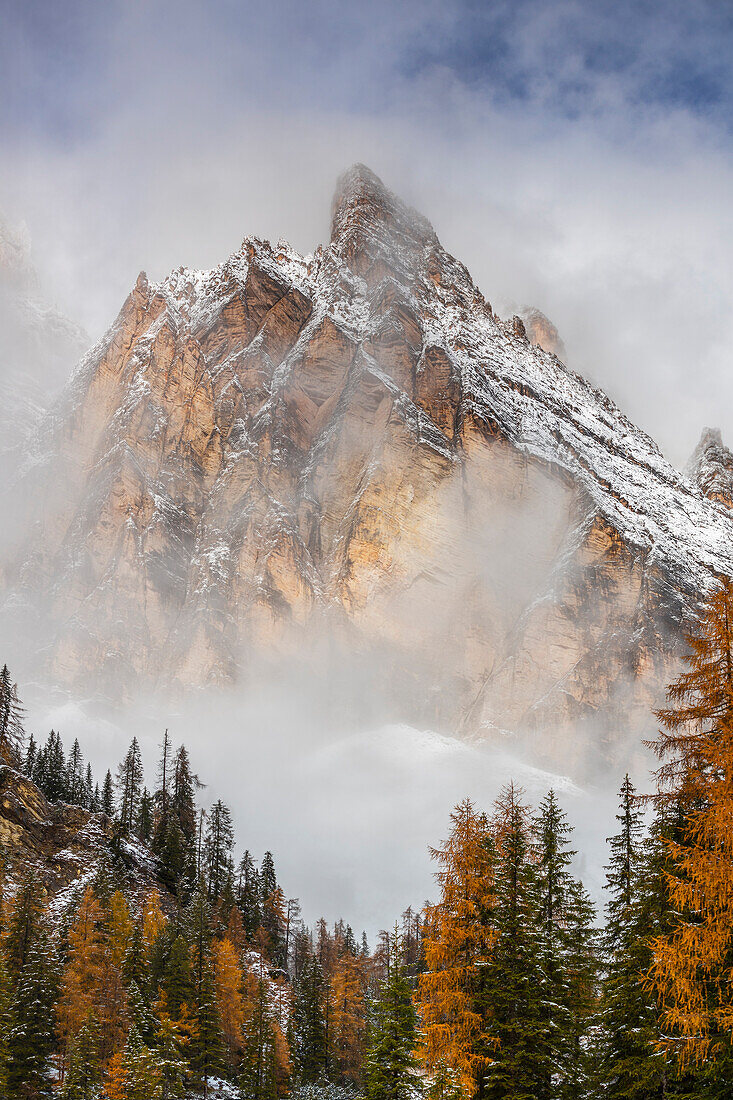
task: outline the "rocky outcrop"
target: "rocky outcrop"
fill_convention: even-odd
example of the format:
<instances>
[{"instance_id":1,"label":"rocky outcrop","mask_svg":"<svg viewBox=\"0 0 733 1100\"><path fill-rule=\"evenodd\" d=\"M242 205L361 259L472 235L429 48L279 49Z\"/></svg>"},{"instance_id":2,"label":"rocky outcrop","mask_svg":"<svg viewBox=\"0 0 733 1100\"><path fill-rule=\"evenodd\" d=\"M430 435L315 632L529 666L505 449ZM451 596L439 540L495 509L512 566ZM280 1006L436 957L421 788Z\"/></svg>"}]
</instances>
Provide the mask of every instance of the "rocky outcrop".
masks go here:
<instances>
[{"instance_id":1,"label":"rocky outcrop","mask_svg":"<svg viewBox=\"0 0 733 1100\"><path fill-rule=\"evenodd\" d=\"M158 285L141 276L111 330L87 355L42 434L45 451L28 466L14 494L29 503L6 566L5 618L19 637L36 623L36 638L55 677L80 686L127 692L152 682L184 686L245 680L261 657L310 659L325 635L331 655L347 649L368 655L411 718L471 734L520 730L545 752L568 761L585 751L611 753L621 730L641 729L674 667L683 634L714 575L733 571L733 517L666 462L657 448L603 393L566 368L523 319L499 320L461 263L445 252L430 224L392 195L372 173L358 165L340 181L334 202L332 241L309 257L253 238L212 272L178 270Z\"/></svg>"},{"instance_id":2,"label":"rocky outcrop","mask_svg":"<svg viewBox=\"0 0 733 1100\"><path fill-rule=\"evenodd\" d=\"M525 327L526 333L530 341L549 353L555 355L563 361L565 357L565 346L554 323L543 313L535 307L525 307L519 312Z\"/></svg>"},{"instance_id":3,"label":"rocky outcrop","mask_svg":"<svg viewBox=\"0 0 733 1100\"><path fill-rule=\"evenodd\" d=\"M703 431L700 441L690 459L686 472L700 490L710 499L718 502L729 508L733 508L733 452L723 444L720 430L707 428Z\"/></svg>"},{"instance_id":4,"label":"rocky outcrop","mask_svg":"<svg viewBox=\"0 0 733 1100\"><path fill-rule=\"evenodd\" d=\"M105 815L93 813L79 806L62 803L49 803L35 784L11 767L2 765L0 769L0 848L7 873L16 881L29 874L42 883L48 894L58 899L61 908L65 899L77 899L83 886L92 880L102 866L114 866L118 884L131 892L143 892L153 887L163 890L157 879L155 862L148 851L136 842L119 841L113 856L113 824Z\"/></svg>"}]
</instances>

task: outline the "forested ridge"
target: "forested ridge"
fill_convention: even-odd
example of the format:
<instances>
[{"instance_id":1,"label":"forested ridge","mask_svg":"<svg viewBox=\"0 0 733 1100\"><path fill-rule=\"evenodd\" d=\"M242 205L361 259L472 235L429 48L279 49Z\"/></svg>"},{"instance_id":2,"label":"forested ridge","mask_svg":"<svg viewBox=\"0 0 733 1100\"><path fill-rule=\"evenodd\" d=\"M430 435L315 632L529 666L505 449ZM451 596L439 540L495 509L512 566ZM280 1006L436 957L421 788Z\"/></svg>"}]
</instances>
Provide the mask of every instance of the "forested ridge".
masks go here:
<instances>
[{"instance_id":1,"label":"forested ridge","mask_svg":"<svg viewBox=\"0 0 733 1100\"><path fill-rule=\"evenodd\" d=\"M535 806L511 783L485 808L464 800L452 812L447 837L434 848L436 900L404 913L371 945L344 920L305 927L298 903L279 884L273 854L236 856L231 813L220 799L203 810L199 782L186 748L163 736L155 778L148 784L135 738L115 773L96 778L77 741L67 752L55 730L42 743L26 733L23 706L6 665L0 674L0 755L8 767L30 779L50 802L67 802L106 817L109 840L105 855L60 901L31 866L21 874L5 852L0 890L0 1098L59 1097L69 1100L158 1100L191 1096L357 1100L526 1100L724 1098L733 1090L733 588L726 581L714 592L689 646L686 669L671 687L654 748L660 760L655 793L641 798L628 774L619 789L616 831L608 840L605 910L598 914L573 870L573 829L553 790ZM144 852L153 871L145 887L128 888L124 871L132 851Z\"/></svg>"}]
</instances>

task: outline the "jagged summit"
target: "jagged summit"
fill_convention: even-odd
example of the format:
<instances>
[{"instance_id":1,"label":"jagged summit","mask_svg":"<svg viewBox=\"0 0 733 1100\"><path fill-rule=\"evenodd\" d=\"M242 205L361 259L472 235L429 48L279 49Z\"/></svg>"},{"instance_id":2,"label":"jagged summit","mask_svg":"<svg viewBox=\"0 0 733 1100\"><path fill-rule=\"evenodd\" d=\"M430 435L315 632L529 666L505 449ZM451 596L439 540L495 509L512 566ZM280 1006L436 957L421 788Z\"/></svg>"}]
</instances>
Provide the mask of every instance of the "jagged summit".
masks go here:
<instances>
[{"instance_id":1,"label":"jagged summit","mask_svg":"<svg viewBox=\"0 0 733 1100\"><path fill-rule=\"evenodd\" d=\"M362 164L356 164L342 174L337 183L332 204L331 245L358 275L363 275L371 286L387 273L395 274L395 267L409 273L426 248L437 248L439 244L436 234L428 220L393 194L371 170Z\"/></svg>"},{"instance_id":2,"label":"jagged summit","mask_svg":"<svg viewBox=\"0 0 733 1100\"><path fill-rule=\"evenodd\" d=\"M543 743L570 754L645 719L670 673L684 633L714 575L733 572L733 516L666 461L655 444L603 393L532 340L521 318L500 321L475 286L466 268L443 249L429 223L399 200L366 168L356 165L338 182L331 242L310 257L253 238L211 272L180 269L158 284L140 278L111 330L86 357L66 395L37 438L38 459L15 494L28 502L27 533L4 564L6 615L21 634L34 621L52 673L64 681L133 691L140 682L202 684L246 677L262 656L309 655L319 630L383 662L382 676L412 719L457 729L541 730Z\"/></svg>"}]
</instances>

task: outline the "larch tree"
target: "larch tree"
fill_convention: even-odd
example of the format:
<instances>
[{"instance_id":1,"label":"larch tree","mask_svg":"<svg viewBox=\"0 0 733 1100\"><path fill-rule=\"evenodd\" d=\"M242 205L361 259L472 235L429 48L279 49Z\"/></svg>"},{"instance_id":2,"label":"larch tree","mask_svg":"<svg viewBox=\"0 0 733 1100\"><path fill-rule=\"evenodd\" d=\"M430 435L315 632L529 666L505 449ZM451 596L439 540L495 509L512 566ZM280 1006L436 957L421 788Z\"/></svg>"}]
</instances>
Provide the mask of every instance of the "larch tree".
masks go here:
<instances>
[{"instance_id":1,"label":"larch tree","mask_svg":"<svg viewBox=\"0 0 733 1100\"><path fill-rule=\"evenodd\" d=\"M687 668L668 689L668 706L658 714L662 727L654 746L659 758L657 805L674 800L682 807L683 823L678 836L666 839L669 862L667 885L671 906L677 916L668 932L653 939L649 984L661 1004L667 1049L676 1052L681 1068L712 1059L731 1059L733 1025L733 987L729 978L733 970L733 865L733 583L727 579L720 583L707 602L697 630L688 637Z\"/></svg>"},{"instance_id":2,"label":"larch tree","mask_svg":"<svg viewBox=\"0 0 733 1100\"><path fill-rule=\"evenodd\" d=\"M212 949L213 956L217 1009L227 1056L231 1066L236 1066L240 1058L243 1044L244 1013L242 996L243 976L236 949L229 939L215 940Z\"/></svg>"},{"instance_id":3,"label":"larch tree","mask_svg":"<svg viewBox=\"0 0 733 1100\"><path fill-rule=\"evenodd\" d=\"M61 979L59 1004L57 1010L58 1032L64 1046L67 1064L77 1035L96 1010L104 976L104 962L103 910L91 887L86 888L75 920L68 933L68 951L66 964Z\"/></svg>"},{"instance_id":4,"label":"larch tree","mask_svg":"<svg viewBox=\"0 0 733 1100\"><path fill-rule=\"evenodd\" d=\"M419 1005L423 1037L422 1057L427 1076L454 1070L467 1097L483 1096L486 1072L492 1061L495 1045L494 1014L484 998L484 975L496 947L497 936L492 923L495 904L495 849L486 815L477 812L470 801L466 800L457 806L451 815L452 830L444 844L431 852L439 867L436 877L441 891L440 901L426 909L424 936L425 971L419 978Z\"/></svg>"}]
</instances>

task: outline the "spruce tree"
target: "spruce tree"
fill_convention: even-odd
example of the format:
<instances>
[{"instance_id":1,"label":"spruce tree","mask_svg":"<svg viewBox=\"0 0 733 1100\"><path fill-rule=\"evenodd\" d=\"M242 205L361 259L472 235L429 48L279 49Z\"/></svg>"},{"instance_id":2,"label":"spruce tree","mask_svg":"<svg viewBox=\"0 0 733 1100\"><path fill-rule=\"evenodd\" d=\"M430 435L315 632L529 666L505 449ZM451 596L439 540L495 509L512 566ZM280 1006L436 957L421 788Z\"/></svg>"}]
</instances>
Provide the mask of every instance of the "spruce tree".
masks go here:
<instances>
[{"instance_id":1,"label":"spruce tree","mask_svg":"<svg viewBox=\"0 0 733 1100\"><path fill-rule=\"evenodd\" d=\"M174 1019L179 1018L184 1005L191 1009L194 1003L193 988L193 978L190 957L189 946L185 938L180 934L173 940L161 983L162 989L165 993L169 1012Z\"/></svg>"},{"instance_id":2,"label":"spruce tree","mask_svg":"<svg viewBox=\"0 0 733 1100\"><path fill-rule=\"evenodd\" d=\"M114 786L111 771L108 769L105 776L101 794L101 812L111 819L114 815Z\"/></svg>"},{"instance_id":3,"label":"spruce tree","mask_svg":"<svg viewBox=\"0 0 733 1100\"><path fill-rule=\"evenodd\" d=\"M606 888L608 893L605 947L608 962L604 988L603 1030L605 1042L605 1073L609 1096L632 1100L642 1100L655 1096L660 1086L660 1059L653 1057L653 1044L657 1036L657 1015L653 999L643 987L643 976L652 961L648 938L651 929L646 927L645 891L648 885L645 874L645 835L643 815L635 789L627 773L619 791L618 833L609 839L610 857L606 875Z\"/></svg>"},{"instance_id":4,"label":"spruce tree","mask_svg":"<svg viewBox=\"0 0 733 1100\"><path fill-rule=\"evenodd\" d=\"M153 828L153 800L146 786L144 787L141 794L137 814L135 830L137 837L145 844L149 844L152 836Z\"/></svg>"},{"instance_id":5,"label":"spruce tree","mask_svg":"<svg viewBox=\"0 0 733 1100\"><path fill-rule=\"evenodd\" d=\"M102 1045L100 1027L96 1016L91 1014L72 1041L69 1053L69 1063L61 1095L64 1100L97 1100L102 1079L101 1050Z\"/></svg>"},{"instance_id":6,"label":"spruce tree","mask_svg":"<svg viewBox=\"0 0 733 1100\"><path fill-rule=\"evenodd\" d=\"M66 764L65 774L66 800L72 804L83 805L85 789L84 762L78 739L75 739Z\"/></svg>"},{"instance_id":7,"label":"spruce tree","mask_svg":"<svg viewBox=\"0 0 733 1100\"><path fill-rule=\"evenodd\" d=\"M366 1068L366 1100L411 1100L419 1091L420 1078L417 1071L415 1053L417 1042L417 1014L413 1005L411 989L403 961L403 941L396 927L391 942L391 951L387 977L381 984L374 1008Z\"/></svg>"},{"instance_id":8,"label":"spruce tree","mask_svg":"<svg viewBox=\"0 0 733 1100\"><path fill-rule=\"evenodd\" d=\"M38 752L38 746L35 740L33 733L30 733L23 765L23 773L30 779L35 781L35 774Z\"/></svg>"},{"instance_id":9,"label":"spruce tree","mask_svg":"<svg viewBox=\"0 0 733 1100\"><path fill-rule=\"evenodd\" d=\"M238 872L237 903L241 912L245 933L249 942L254 942L257 931L262 921L261 889L259 874L249 851L245 851L239 866Z\"/></svg>"},{"instance_id":10,"label":"spruce tree","mask_svg":"<svg viewBox=\"0 0 733 1100\"><path fill-rule=\"evenodd\" d=\"M8 1075L8 1087L11 1097L33 1097L45 1093L47 1060L55 1045L54 1022L54 1007L57 990L57 974L56 961L44 929L38 926L34 931L25 957L25 961L18 974L11 1008L12 1024L8 1037L9 1058Z\"/></svg>"},{"instance_id":11,"label":"spruce tree","mask_svg":"<svg viewBox=\"0 0 733 1100\"><path fill-rule=\"evenodd\" d=\"M587 1054L587 1033L596 1006L597 958L594 931L594 910L582 885L574 880L569 868L575 852L569 846L572 829L554 794L551 790L541 803L534 827L536 844L539 933L539 952L537 960L537 980L541 996L540 1016L542 1029L536 1052L539 1079L537 1093L539 1100L553 1100L557 1097L580 1098L591 1086Z\"/></svg>"},{"instance_id":12,"label":"spruce tree","mask_svg":"<svg viewBox=\"0 0 733 1100\"><path fill-rule=\"evenodd\" d=\"M515 1100L538 1097L547 1080L546 1008L542 995L542 942L539 925L539 898L537 860L529 809L521 800L521 792L511 784L503 790L495 805L494 830L497 851L493 919L496 941L485 971L484 1002L491 1010L493 1032L497 1040L494 1056L475 1095L493 1100Z\"/></svg>"},{"instance_id":13,"label":"spruce tree","mask_svg":"<svg viewBox=\"0 0 733 1100\"><path fill-rule=\"evenodd\" d=\"M220 799L211 807L205 842L205 857L206 863L208 900L212 903L218 900L230 875L230 856L234 842L234 835L230 811Z\"/></svg>"},{"instance_id":14,"label":"spruce tree","mask_svg":"<svg viewBox=\"0 0 733 1100\"><path fill-rule=\"evenodd\" d=\"M5 760L14 764L19 764L21 751L25 736L24 725L25 711L19 699L17 685L12 680L7 664L4 664L0 673L0 761Z\"/></svg>"},{"instance_id":15,"label":"spruce tree","mask_svg":"<svg viewBox=\"0 0 733 1100\"><path fill-rule=\"evenodd\" d=\"M124 836L133 836L138 815L143 784L143 768L138 739L134 737L125 756L118 769L117 781L119 816L121 829Z\"/></svg>"},{"instance_id":16,"label":"spruce tree","mask_svg":"<svg viewBox=\"0 0 733 1100\"><path fill-rule=\"evenodd\" d=\"M295 982L292 1019L291 1024L293 1057L296 1080L302 1084L314 1083L324 1078L328 1068L328 1051L327 1034L324 1010L325 1004L325 991L323 974L318 960L311 950L305 959Z\"/></svg>"}]
</instances>

